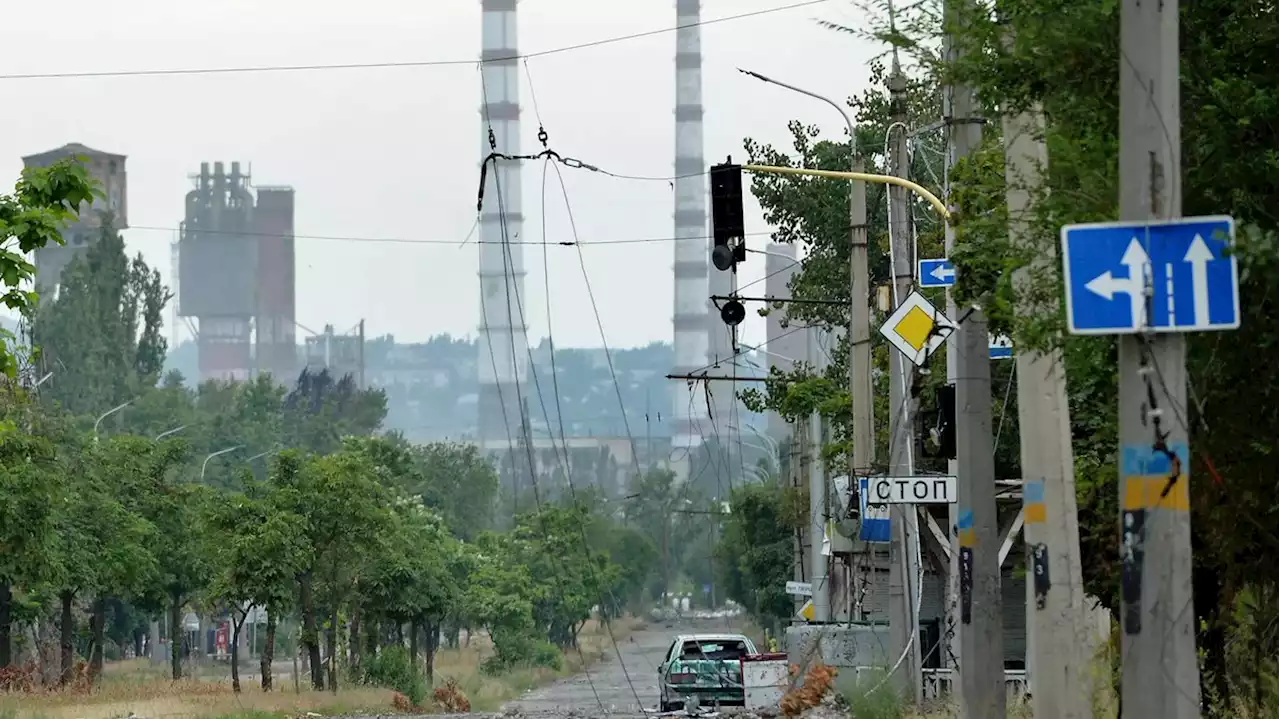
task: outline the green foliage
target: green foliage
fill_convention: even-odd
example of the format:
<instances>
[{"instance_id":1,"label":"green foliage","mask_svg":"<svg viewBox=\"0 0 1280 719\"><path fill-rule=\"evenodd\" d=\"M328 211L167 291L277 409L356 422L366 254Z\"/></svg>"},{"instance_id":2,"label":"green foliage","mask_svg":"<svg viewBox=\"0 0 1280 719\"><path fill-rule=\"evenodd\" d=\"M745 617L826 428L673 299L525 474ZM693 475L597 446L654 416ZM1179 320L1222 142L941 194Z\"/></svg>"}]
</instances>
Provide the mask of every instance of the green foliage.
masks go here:
<instances>
[{"instance_id":1,"label":"green foliage","mask_svg":"<svg viewBox=\"0 0 1280 719\"><path fill-rule=\"evenodd\" d=\"M76 415L97 415L119 404L134 399L158 382L167 344L161 332L163 310L171 295L161 282L158 271L148 267L140 255L129 261L122 238L114 229L107 215L97 240L65 268L57 297L39 306L32 324L32 341L40 347L43 370L55 372L56 380L50 383L45 395Z\"/></svg>"},{"instance_id":2,"label":"green foliage","mask_svg":"<svg viewBox=\"0 0 1280 719\"><path fill-rule=\"evenodd\" d=\"M362 665L362 679L366 683L389 688L404 694L413 707L423 706L428 694L428 685L413 659L403 646L393 646L385 649Z\"/></svg>"},{"instance_id":3,"label":"green foliage","mask_svg":"<svg viewBox=\"0 0 1280 719\"><path fill-rule=\"evenodd\" d=\"M12 195L0 195L0 291L0 304L24 316L29 316L36 307L37 297L36 292L23 289L24 284L34 279L35 267L25 256L51 244L63 245L61 231L67 224L76 220L83 207L101 195L94 180L89 177L83 165L83 158L62 160L47 168L26 168ZM6 331L0 330L0 372L11 378L16 377L17 363L12 352L11 342L14 338Z\"/></svg>"},{"instance_id":4,"label":"green foliage","mask_svg":"<svg viewBox=\"0 0 1280 719\"><path fill-rule=\"evenodd\" d=\"M793 600L785 591L785 583L791 579L795 533L802 525L799 511L804 500L796 491L775 483L742 486L732 494L729 513L716 553L718 575L729 596L745 608L750 615L763 626L778 629L794 612Z\"/></svg>"}]
</instances>

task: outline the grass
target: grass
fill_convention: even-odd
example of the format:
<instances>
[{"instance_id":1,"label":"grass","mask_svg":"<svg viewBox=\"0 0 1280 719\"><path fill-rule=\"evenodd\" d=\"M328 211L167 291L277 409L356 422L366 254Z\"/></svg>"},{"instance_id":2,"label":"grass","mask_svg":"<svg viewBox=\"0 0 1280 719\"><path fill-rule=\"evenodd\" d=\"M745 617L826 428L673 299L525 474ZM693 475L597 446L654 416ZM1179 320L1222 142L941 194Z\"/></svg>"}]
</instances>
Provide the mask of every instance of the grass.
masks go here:
<instances>
[{"instance_id":1,"label":"grass","mask_svg":"<svg viewBox=\"0 0 1280 719\"><path fill-rule=\"evenodd\" d=\"M242 694L233 694L226 665L208 667L196 678L173 682L167 678L167 665L157 666L144 659L108 663L98 684L89 695L58 690L18 695L0 694L0 719L123 719L131 714L149 719L280 719L312 712L323 715L394 713L391 690L365 686L341 685L337 693L310 691L304 676L297 693L289 671L275 676L276 692L260 692L257 681L247 681L248 670L242 672ZM603 628L593 621L580 634L581 655L575 650L566 651L563 669L522 668L500 676L485 675L480 669L481 662L493 652L487 637L477 635L468 647L438 651L435 666L436 685L442 685L446 677L455 678L472 703L473 711L491 711L529 690L577 672L612 652L612 643ZM644 624L640 620L613 621L613 633L619 641Z\"/></svg>"}]
</instances>

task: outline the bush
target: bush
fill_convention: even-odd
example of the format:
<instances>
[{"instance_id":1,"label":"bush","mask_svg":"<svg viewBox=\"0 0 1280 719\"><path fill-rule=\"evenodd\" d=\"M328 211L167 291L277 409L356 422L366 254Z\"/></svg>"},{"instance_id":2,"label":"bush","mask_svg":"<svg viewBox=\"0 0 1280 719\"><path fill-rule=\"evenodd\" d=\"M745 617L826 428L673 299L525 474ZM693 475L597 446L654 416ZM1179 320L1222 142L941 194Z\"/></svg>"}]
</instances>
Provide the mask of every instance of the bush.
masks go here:
<instances>
[{"instance_id":1,"label":"bush","mask_svg":"<svg viewBox=\"0 0 1280 719\"><path fill-rule=\"evenodd\" d=\"M366 683L389 688L402 693L414 707L421 707L427 696L427 686L424 678L406 649L400 646L391 646L380 651L377 656L364 659L362 663L362 680Z\"/></svg>"},{"instance_id":2,"label":"bush","mask_svg":"<svg viewBox=\"0 0 1280 719\"><path fill-rule=\"evenodd\" d=\"M544 639L539 639L527 633L499 629L492 634L496 653L484 661L481 668L486 674L499 674L521 665L551 668L558 671L563 667L563 655L560 649L552 643Z\"/></svg>"}]
</instances>

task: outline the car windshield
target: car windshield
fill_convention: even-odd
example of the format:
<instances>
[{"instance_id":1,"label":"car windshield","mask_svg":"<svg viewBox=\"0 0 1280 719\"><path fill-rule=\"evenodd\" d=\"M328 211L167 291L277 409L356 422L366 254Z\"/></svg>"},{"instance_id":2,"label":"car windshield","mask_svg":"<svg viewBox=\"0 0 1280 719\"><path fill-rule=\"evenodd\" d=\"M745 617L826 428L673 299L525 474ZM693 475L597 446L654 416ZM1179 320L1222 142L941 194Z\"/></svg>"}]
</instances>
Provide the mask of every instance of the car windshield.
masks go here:
<instances>
[{"instance_id":1,"label":"car windshield","mask_svg":"<svg viewBox=\"0 0 1280 719\"><path fill-rule=\"evenodd\" d=\"M748 654L746 643L741 640L691 640L683 643L680 659L688 661L697 660L737 660Z\"/></svg>"}]
</instances>

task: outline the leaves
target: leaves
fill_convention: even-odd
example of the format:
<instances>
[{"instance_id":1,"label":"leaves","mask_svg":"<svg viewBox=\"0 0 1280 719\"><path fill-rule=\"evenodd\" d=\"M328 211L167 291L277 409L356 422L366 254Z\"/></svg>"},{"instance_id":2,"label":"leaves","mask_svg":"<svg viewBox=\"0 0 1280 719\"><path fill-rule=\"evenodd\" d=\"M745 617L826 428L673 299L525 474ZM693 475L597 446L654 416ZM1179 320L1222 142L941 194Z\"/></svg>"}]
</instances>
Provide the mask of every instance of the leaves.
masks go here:
<instances>
[{"instance_id":1,"label":"leaves","mask_svg":"<svg viewBox=\"0 0 1280 719\"><path fill-rule=\"evenodd\" d=\"M84 158L62 160L47 168L26 168L12 195L0 195L0 292L0 303L23 316L30 316L36 307L37 294L20 287L34 279L35 267L24 256L51 244L63 244L61 229L77 219L82 207L101 195L96 182L89 177L83 164ZM16 375L17 368L10 337L0 337L0 371L11 378Z\"/></svg>"}]
</instances>

